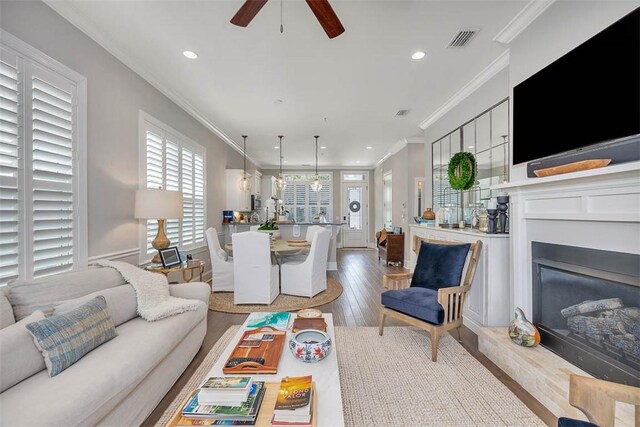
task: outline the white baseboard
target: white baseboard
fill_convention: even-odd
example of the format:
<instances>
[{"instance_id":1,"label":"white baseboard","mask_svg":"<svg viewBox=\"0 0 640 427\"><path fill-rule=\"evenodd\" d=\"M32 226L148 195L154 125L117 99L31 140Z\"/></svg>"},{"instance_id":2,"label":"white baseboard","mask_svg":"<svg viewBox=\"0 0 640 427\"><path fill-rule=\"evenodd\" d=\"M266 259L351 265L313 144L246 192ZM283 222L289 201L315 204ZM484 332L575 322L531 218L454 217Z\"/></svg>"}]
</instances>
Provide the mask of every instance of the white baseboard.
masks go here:
<instances>
[{"instance_id":1,"label":"white baseboard","mask_svg":"<svg viewBox=\"0 0 640 427\"><path fill-rule=\"evenodd\" d=\"M117 260L134 256L139 256L140 252L140 248L132 248L126 250L110 253L93 256L88 258L88 262L91 263L98 261L105 260Z\"/></svg>"},{"instance_id":2,"label":"white baseboard","mask_svg":"<svg viewBox=\"0 0 640 427\"><path fill-rule=\"evenodd\" d=\"M337 271L337 262L327 262L327 270L330 271Z\"/></svg>"}]
</instances>

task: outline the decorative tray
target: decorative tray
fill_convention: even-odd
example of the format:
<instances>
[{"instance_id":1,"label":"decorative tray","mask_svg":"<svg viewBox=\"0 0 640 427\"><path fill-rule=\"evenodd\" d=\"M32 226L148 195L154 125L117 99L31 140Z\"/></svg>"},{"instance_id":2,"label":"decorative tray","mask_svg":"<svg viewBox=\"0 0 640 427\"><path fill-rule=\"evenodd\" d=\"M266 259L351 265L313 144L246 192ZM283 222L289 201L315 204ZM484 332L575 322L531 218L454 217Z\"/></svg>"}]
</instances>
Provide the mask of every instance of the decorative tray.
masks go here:
<instances>
[{"instance_id":1,"label":"decorative tray","mask_svg":"<svg viewBox=\"0 0 640 427\"><path fill-rule=\"evenodd\" d=\"M240 374L244 375L263 374L276 374L286 338L286 331L268 326L245 331L227 360L222 370L224 374ZM273 335L273 340L260 340L259 346L251 347L242 346L249 342L255 343L256 339L246 340L252 335L258 334ZM232 367L226 367L230 360L234 358L246 358L260 358L264 359L264 363L249 361L240 363Z\"/></svg>"}]
</instances>

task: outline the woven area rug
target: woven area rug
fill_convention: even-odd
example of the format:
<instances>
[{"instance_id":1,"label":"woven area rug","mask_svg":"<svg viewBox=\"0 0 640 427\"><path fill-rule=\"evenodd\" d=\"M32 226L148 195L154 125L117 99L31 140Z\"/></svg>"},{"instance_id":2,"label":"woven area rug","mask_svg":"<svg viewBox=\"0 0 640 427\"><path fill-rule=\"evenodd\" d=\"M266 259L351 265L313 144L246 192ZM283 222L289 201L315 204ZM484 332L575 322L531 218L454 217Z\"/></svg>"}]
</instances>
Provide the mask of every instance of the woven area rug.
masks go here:
<instances>
[{"instance_id":1,"label":"woven area rug","mask_svg":"<svg viewBox=\"0 0 640 427\"><path fill-rule=\"evenodd\" d=\"M324 291L312 298L295 296L280 294L271 305L235 305L233 299L233 292L218 292L212 293L209 302L209 309L215 311L230 313L248 314L258 311L296 311L305 308L315 307L329 303L340 297L343 291L343 286L333 278L328 276L327 281L327 290Z\"/></svg>"},{"instance_id":2,"label":"woven area rug","mask_svg":"<svg viewBox=\"0 0 640 427\"><path fill-rule=\"evenodd\" d=\"M430 343L427 333L408 327L386 327L383 338L378 336L377 327L336 327L336 334L345 426L544 426L543 422L531 411L505 386L448 334L441 338L437 364L430 361ZM200 384L239 327L233 325L217 342L189 382L162 416L158 425L166 425L188 393Z\"/></svg>"}]
</instances>

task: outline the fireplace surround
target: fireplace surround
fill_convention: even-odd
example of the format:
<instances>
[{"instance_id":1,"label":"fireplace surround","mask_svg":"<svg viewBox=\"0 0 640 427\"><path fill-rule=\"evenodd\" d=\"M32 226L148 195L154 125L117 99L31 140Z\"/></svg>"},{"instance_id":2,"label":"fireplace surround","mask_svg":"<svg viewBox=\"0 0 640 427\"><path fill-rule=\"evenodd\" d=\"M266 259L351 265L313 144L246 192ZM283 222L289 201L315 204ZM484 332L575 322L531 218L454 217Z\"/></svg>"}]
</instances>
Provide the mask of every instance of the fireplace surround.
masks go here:
<instances>
[{"instance_id":1,"label":"fireplace surround","mask_svg":"<svg viewBox=\"0 0 640 427\"><path fill-rule=\"evenodd\" d=\"M540 331L543 346L597 378L636 386L640 385L640 255L546 243L533 241L532 248L533 321Z\"/></svg>"}]
</instances>

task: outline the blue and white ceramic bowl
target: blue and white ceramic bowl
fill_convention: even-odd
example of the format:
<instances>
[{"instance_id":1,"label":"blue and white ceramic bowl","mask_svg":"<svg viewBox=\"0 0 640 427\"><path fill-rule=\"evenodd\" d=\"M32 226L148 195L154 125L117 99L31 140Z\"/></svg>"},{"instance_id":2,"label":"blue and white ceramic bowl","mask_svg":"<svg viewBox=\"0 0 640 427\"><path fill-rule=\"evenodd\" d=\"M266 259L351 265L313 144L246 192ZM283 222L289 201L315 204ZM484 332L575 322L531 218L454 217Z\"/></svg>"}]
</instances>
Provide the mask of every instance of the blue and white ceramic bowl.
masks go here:
<instances>
[{"instance_id":1,"label":"blue and white ceramic bowl","mask_svg":"<svg viewBox=\"0 0 640 427\"><path fill-rule=\"evenodd\" d=\"M330 352L332 344L331 339L327 333L317 330L308 329L299 331L293 335L289 342L289 347L293 355L298 359L304 362L313 363L323 360Z\"/></svg>"}]
</instances>

